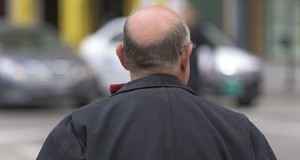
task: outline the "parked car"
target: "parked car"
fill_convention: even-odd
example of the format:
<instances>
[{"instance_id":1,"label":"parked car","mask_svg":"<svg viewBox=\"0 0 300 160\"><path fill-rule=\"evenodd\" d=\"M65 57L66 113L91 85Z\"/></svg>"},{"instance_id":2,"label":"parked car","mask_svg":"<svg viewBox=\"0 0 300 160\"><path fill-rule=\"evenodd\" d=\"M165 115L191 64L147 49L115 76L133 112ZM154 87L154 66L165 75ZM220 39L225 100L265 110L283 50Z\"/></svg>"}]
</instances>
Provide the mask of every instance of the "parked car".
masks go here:
<instances>
[{"instance_id":1,"label":"parked car","mask_svg":"<svg viewBox=\"0 0 300 160\"><path fill-rule=\"evenodd\" d=\"M204 94L212 94L220 96L229 96L235 99L238 105L251 105L261 92L262 72L262 65L260 59L252 53L249 52L236 46L234 42L229 38L223 32L213 25L209 23L205 23L202 27L204 36L214 44L214 47L206 45L199 47L197 51L198 63L198 67L200 74L202 78Z\"/></svg>"},{"instance_id":2,"label":"parked car","mask_svg":"<svg viewBox=\"0 0 300 160\"><path fill-rule=\"evenodd\" d=\"M28 28L18 28L3 24L0 27L0 106L6 106L15 105L22 106L45 105L57 103L67 100L71 100L77 102L79 106L87 104L91 100L97 97L100 92L96 89L97 87L96 78L89 65L64 44L60 42L56 32L50 28L46 27Z\"/></svg>"},{"instance_id":3,"label":"parked car","mask_svg":"<svg viewBox=\"0 0 300 160\"><path fill-rule=\"evenodd\" d=\"M215 47L203 46L199 47L197 52L198 56L198 65L201 77L205 87L205 94L225 95L235 98L238 103L244 105L250 105L259 94L261 79L261 65L259 59L252 54L238 47L218 29L211 25L206 25L205 36L213 43ZM102 90L108 94L110 84L115 83L121 83L129 81L129 75L127 71L123 69L115 53L115 47L117 42L122 42L122 31L125 20L124 16L112 20L106 24L93 34L88 36L82 43L80 47L80 54L92 67L97 75L99 84Z\"/></svg>"}]
</instances>

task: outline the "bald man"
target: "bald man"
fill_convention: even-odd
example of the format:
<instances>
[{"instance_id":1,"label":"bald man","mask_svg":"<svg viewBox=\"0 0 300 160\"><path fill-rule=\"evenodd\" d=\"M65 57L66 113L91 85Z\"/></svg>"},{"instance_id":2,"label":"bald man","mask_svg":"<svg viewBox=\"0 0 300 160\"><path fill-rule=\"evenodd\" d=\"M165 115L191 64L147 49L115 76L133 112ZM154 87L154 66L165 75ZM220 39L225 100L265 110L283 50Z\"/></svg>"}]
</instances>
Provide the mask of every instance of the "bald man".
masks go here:
<instances>
[{"instance_id":1,"label":"bald man","mask_svg":"<svg viewBox=\"0 0 300 160\"><path fill-rule=\"evenodd\" d=\"M188 28L180 16L166 8L153 6L142 9L136 12L128 18L124 27L124 36L123 43L117 44L116 51L121 63L125 69L129 70L131 77L131 81L125 84L111 85L112 95L108 98L97 101L73 112L62 120L51 132L47 138L38 156L37 160L82 160L86 159L93 160L255 160L272 160L276 159L265 137L243 114L233 112L227 109L202 99L186 85L189 78L189 58L193 49Z\"/></svg>"}]
</instances>

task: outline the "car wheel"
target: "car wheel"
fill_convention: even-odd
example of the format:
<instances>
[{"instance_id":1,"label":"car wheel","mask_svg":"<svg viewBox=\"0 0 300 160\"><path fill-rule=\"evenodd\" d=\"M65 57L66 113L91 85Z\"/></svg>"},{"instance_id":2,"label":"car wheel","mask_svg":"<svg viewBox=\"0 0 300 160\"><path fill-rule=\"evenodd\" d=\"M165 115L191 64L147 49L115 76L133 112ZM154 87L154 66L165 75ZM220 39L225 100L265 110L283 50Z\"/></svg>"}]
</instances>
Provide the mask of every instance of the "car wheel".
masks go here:
<instances>
[{"instance_id":1,"label":"car wheel","mask_svg":"<svg viewBox=\"0 0 300 160\"><path fill-rule=\"evenodd\" d=\"M258 87L256 86L252 86L252 88L248 86L244 93L241 95L237 97L237 104L240 106L252 106L256 97L257 97L258 93Z\"/></svg>"},{"instance_id":2,"label":"car wheel","mask_svg":"<svg viewBox=\"0 0 300 160\"><path fill-rule=\"evenodd\" d=\"M75 108L80 108L88 104L90 101L86 99L80 99L79 101L78 99L75 105Z\"/></svg>"},{"instance_id":3,"label":"car wheel","mask_svg":"<svg viewBox=\"0 0 300 160\"><path fill-rule=\"evenodd\" d=\"M245 95L243 95L237 98L238 107L239 106L250 106L254 103L253 102L254 97L247 95L249 96Z\"/></svg>"}]
</instances>

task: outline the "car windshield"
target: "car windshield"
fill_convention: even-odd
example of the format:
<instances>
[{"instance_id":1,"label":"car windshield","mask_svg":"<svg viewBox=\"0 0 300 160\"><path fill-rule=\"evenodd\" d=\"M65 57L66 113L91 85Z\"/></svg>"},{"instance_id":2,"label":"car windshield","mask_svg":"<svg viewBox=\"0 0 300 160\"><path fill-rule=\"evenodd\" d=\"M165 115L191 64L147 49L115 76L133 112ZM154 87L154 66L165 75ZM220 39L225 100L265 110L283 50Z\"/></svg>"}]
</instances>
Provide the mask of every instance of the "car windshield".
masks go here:
<instances>
[{"instance_id":1,"label":"car windshield","mask_svg":"<svg viewBox=\"0 0 300 160\"><path fill-rule=\"evenodd\" d=\"M203 27L204 27L203 30L204 30L203 34L212 42L216 45L227 45L225 46L229 45L231 46L235 45L235 42L227 36L227 35L214 25L210 23L205 23Z\"/></svg>"},{"instance_id":2,"label":"car windshield","mask_svg":"<svg viewBox=\"0 0 300 160\"><path fill-rule=\"evenodd\" d=\"M43 49L51 47L58 47L59 45L58 40L55 35L49 34L47 32L27 31L15 31L14 30L10 31L0 32L0 50L34 50Z\"/></svg>"}]
</instances>

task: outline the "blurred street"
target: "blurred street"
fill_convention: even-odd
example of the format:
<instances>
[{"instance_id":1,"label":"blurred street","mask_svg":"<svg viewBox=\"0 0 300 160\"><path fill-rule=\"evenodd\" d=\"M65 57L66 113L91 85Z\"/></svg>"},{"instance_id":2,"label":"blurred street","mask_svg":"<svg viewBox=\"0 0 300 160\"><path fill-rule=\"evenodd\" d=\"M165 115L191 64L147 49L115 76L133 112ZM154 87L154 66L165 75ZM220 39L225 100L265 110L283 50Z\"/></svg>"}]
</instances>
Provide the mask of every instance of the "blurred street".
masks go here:
<instances>
[{"instance_id":1,"label":"blurred street","mask_svg":"<svg viewBox=\"0 0 300 160\"><path fill-rule=\"evenodd\" d=\"M295 90L286 89L284 73L284 66L279 66L268 62L265 67L264 89L263 96L258 100L255 107L245 107L239 108L229 101L225 99L218 99L217 103L224 105L233 110L246 114L253 123L265 134L271 145L278 159L287 160L298 160L299 158L298 154L300 146L300 91L299 83L292 88ZM0 159L7 160L31 160L35 158L41 147L43 142L50 131L62 118L74 109L70 106L66 105L64 106L46 107L25 109L17 108L12 109L4 108L0 108ZM300 82L299 71L295 82Z\"/></svg>"}]
</instances>

